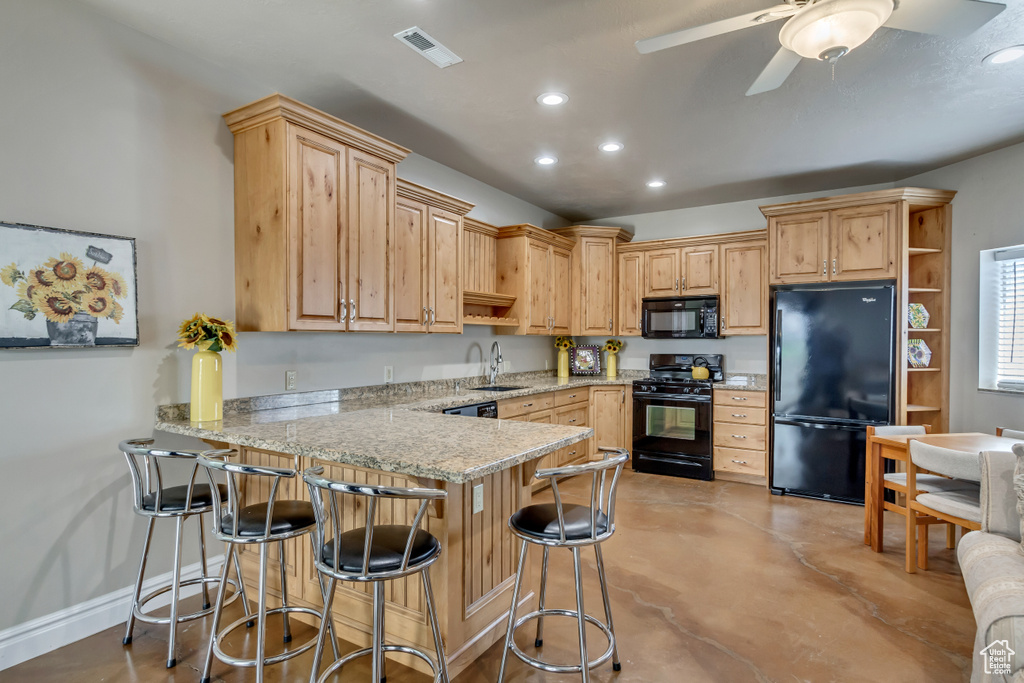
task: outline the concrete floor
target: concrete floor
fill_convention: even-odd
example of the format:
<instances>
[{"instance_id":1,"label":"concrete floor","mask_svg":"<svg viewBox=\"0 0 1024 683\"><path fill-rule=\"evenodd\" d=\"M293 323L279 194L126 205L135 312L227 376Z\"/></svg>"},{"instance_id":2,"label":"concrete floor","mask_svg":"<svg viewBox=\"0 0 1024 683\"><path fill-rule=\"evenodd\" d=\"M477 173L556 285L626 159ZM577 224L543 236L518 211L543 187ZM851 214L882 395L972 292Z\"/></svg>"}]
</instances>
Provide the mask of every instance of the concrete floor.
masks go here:
<instances>
[{"instance_id":1,"label":"concrete floor","mask_svg":"<svg viewBox=\"0 0 1024 683\"><path fill-rule=\"evenodd\" d=\"M863 508L768 494L765 488L721 481L709 483L626 472L619 492L616 535L603 546L623 671L614 674L609 663L591 673L594 683L616 681L816 681L968 681L975 625L953 550L945 550L943 529L933 529L929 572L903 573L901 518L888 516L887 551L879 556L863 544ZM166 627L139 625L132 646L121 646L122 627L113 628L0 673L3 682L165 681L179 683L199 681L209 618L180 627L177 668L165 670ZM568 663L577 655L573 622L563 618L545 623L544 659ZM571 555L560 550L551 557L551 607L573 607ZM457 683L494 683L502 650L498 643L456 679ZM285 664L268 667L267 681L308 680L311 652ZM507 682L572 681L579 677L534 672L513 657ZM587 611L601 616L593 553L586 552ZM214 681L252 681L253 670L235 670L215 661ZM389 663L388 683L427 681L429 677ZM343 680L369 680L369 670L353 666ZM596 631L589 638L592 658L605 645ZM523 633L518 642L532 652L533 634ZM293 641L301 644L305 632L300 625ZM271 644L280 628L271 622ZM530 558L540 563L538 550Z\"/></svg>"}]
</instances>

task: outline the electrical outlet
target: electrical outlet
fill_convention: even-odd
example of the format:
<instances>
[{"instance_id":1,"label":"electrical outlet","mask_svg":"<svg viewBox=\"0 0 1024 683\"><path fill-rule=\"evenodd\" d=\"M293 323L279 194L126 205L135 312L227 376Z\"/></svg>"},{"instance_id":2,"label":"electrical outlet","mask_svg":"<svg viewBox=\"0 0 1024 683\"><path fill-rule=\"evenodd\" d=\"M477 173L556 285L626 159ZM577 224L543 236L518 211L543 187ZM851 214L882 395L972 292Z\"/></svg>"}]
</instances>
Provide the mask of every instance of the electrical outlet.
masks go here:
<instances>
[{"instance_id":1,"label":"electrical outlet","mask_svg":"<svg viewBox=\"0 0 1024 683\"><path fill-rule=\"evenodd\" d=\"M384 371L384 379L385 383L389 383L393 382L394 377L393 366L385 366Z\"/></svg>"},{"instance_id":2,"label":"electrical outlet","mask_svg":"<svg viewBox=\"0 0 1024 683\"><path fill-rule=\"evenodd\" d=\"M296 371L292 370L290 371L286 371L286 384L285 391L291 391L296 389Z\"/></svg>"},{"instance_id":3,"label":"electrical outlet","mask_svg":"<svg viewBox=\"0 0 1024 683\"><path fill-rule=\"evenodd\" d=\"M480 513L484 510L483 489L483 484L478 484L473 487L473 502L472 513L475 514Z\"/></svg>"}]
</instances>

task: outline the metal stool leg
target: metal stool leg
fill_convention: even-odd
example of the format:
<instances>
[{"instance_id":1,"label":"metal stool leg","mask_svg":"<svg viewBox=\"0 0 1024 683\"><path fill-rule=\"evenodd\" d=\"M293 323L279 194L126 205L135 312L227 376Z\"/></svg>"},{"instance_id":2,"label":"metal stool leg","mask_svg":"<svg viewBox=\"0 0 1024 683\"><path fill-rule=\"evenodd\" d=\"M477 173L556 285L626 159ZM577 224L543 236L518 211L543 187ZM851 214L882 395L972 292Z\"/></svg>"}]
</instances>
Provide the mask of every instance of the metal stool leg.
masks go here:
<instances>
[{"instance_id":1,"label":"metal stool leg","mask_svg":"<svg viewBox=\"0 0 1024 683\"><path fill-rule=\"evenodd\" d=\"M597 561L597 566L602 593L603 600L606 619L609 630L612 634L613 640L613 655L612 659L614 671L621 671L621 665L617 653L617 639L615 639L615 635L610 605L610 601L601 548L600 544L594 544Z\"/></svg>"},{"instance_id":2,"label":"metal stool leg","mask_svg":"<svg viewBox=\"0 0 1024 683\"><path fill-rule=\"evenodd\" d=\"M227 554L232 557L238 582L238 589L241 595L240 596L246 616L252 616L253 612L247 596L247 591L243 580L240 562L238 553L233 550L234 546L231 544L226 544L229 550ZM255 621L251 620L246 623L249 629L255 625ZM224 562L227 563L227 556ZM226 581L226 574L224 574L225 579Z\"/></svg>"},{"instance_id":3,"label":"metal stool leg","mask_svg":"<svg viewBox=\"0 0 1024 683\"><path fill-rule=\"evenodd\" d=\"M266 622L266 614L267 610L266 597L268 553L269 543L260 543L260 552L258 608L257 632L256 671L256 683L263 683L264 677Z\"/></svg>"},{"instance_id":4,"label":"metal stool leg","mask_svg":"<svg viewBox=\"0 0 1024 683\"><path fill-rule=\"evenodd\" d=\"M582 683L589 683L590 678L589 671L585 627L586 626L583 596L582 575L582 571L580 551L579 547L573 547L572 550L574 563L577 610L578 614L579 636L582 676Z\"/></svg>"},{"instance_id":5,"label":"metal stool leg","mask_svg":"<svg viewBox=\"0 0 1024 683\"><path fill-rule=\"evenodd\" d=\"M281 588L281 593L282 607L287 607L287 581L285 559L285 545L283 540L279 542L279 561ZM283 643L289 643L292 639L289 620L287 612L282 612L283 624Z\"/></svg>"},{"instance_id":6,"label":"metal stool leg","mask_svg":"<svg viewBox=\"0 0 1024 683\"><path fill-rule=\"evenodd\" d=\"M139 570L132 601L129 617L127 621L126 632L122 641L123 645L131 644L133 636L133 629L135 622L135 610L137 609L142 587L144 573L148 557L148 552L152 536L154 525L154 518L150 517L148 522L147 531L141 557Z\"/></svg>"},{"instance_id":7,"label":"metal stool leg","mask_svg":"<svg viewBox=\"0 0 1024 683\"><path fill-rule=\"evenodd\" d=\"M439 670L441 674L441 683L449 683L449 677L447 667L447 663L435 608L431 584L429 576L429 567L421 572L427 609L432 628L438 662Z\"/></svg>"},{"instance_id":8,"label":"metal stool leg","mask_svg":"<svg viewBox=\"0 0 1024 683\"><path fill-rule=\"evenodd\" d=\"M324 607L316 647L314 653L310 678L308 683L316 683L321 662L324 646L324 641L328 634L329 629L328 625L332 623L331 611L335 595L335 591L336 579L332 577L329 582L323 601ZM335 643L335 659L338 658L337 648ZM332 633L330 637L335 640Z\"/></svg>"},{"instance_id":9,"label":"metal stool leg","mask_svg":"<svg viewBox=\"0 0 1024 683\"><path fill-rule=\"evenodd\" d=\"M521 553L515 580L508 621L507 630L497 682L502 683L506 666L511 643L514 633L515 617L527 554L527 541L522 541Z\"/></svg>"},{"instance_id":10,"label":"metal stool leg","mask_svg":"<svg viewBox=\"0 0 1024 683\"><path fill-rule=\"evenodd\" d=\"M238 559L234 544L227 544L227 553L222 568L218 593L216 600L216 607L214 612L206 658L202 675L201 683L209 683L214 649L224 604L228 574L233 559L234 561L239 580L241 586L241 575L238 569ZM248 614L248 604L246 610Z\"/></svg>"},{"instance_id":11,"label":"metal stool leg","mask_svg":"<svg viewBox=\"0 0 1024 683\"><path fill-rule=\"evenodd\" d=\"M176 665L175 638L178 621L181 563L181 551L184 516L178 516L176 520L175 545L172 578L169 626L168 652L166 666L168 668L172 668Z\"/></svg>"},{"instance_id":12,"label":"metal stool leg","mask_svg":"<svg viewBox=\"0 0 1024 683\"><path fill-rule=\"evenodd\" d=\"M207 559L205 543L205 536L203 526L203 513L198 514L198 522L199 544L201 564L200 566L202 582L203 602L203 610L209 609L211 605L206 579L207 579Z\"/></svg>"},{"instance_id":13,"label":"metal stool leg","mask_svg":"<svg viewBox=\"0 0 1024 683\"><path fill-rule=\"evenodd\" d=\"M549 546L543 546L543 555L539 601L539 611L543 611L545 607L546 589L546 584L548 568ZM535 647L540 648L543 643L542 627L543 625L543 615L537 617L537 632L535 640Z\"/></svg>"},{"instance_id":14,"label":"metal stool leg","mask_svg":"<svg viewBox=\"0 0 1024 683\"><path fill-rule=\"evenodd\" d=\"M377 682L384 683L385 678L383 646L384 626L384 581L376 581L373 585L373 603L374 611L372 641L372 673L371 680Z\"/></svg>"}]
</instances>

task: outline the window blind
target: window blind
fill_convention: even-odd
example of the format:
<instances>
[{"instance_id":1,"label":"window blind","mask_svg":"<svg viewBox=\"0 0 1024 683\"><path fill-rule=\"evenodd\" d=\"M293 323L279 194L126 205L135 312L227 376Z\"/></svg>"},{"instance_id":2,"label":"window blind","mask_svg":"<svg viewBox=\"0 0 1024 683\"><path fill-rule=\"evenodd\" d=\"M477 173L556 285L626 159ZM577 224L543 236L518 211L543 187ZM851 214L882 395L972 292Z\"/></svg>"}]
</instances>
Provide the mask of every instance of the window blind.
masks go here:
<instances>
[{"instance_id":1,"label":"window blind","mask_svg":"<svg viewBox=\"0 0 1024 683\"><path fill-rule=\"evenodd\" d=\"M1024 391L1024 249L1016 248L996 252L995 257L998 269L997 358L996 378L998 388L1020 390Z\"/></svg>"}]
</instances>

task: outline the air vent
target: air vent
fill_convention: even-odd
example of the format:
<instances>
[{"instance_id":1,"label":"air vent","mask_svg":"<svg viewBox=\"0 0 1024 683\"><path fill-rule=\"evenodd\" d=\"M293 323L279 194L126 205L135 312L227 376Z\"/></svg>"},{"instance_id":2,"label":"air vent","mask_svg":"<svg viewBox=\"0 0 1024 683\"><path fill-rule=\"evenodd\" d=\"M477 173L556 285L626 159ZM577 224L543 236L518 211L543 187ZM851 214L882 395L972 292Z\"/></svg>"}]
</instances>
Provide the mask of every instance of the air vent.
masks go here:
<instances>
[{"instance_id":1,"label":"air vent","mask_svg":"<svg viewBox=\"0 0 1024 683\"><path fill-rule=\"evenodd\" d=\"M394 34L396 38L440 68L444 68L463 61L460 57L423 31L417 27L413 27Z\"/></svg>"}]
</instances>

